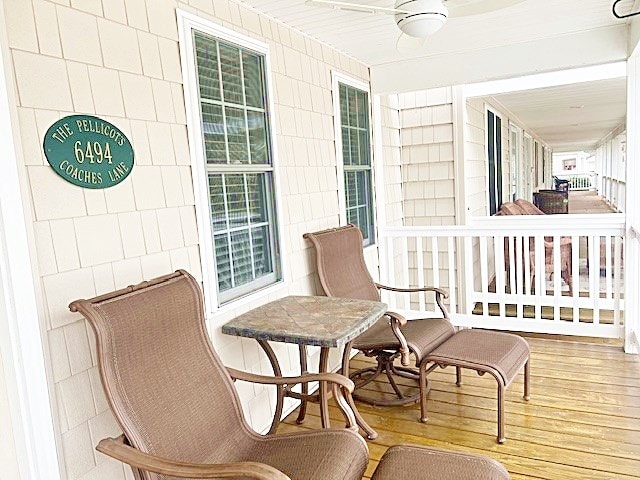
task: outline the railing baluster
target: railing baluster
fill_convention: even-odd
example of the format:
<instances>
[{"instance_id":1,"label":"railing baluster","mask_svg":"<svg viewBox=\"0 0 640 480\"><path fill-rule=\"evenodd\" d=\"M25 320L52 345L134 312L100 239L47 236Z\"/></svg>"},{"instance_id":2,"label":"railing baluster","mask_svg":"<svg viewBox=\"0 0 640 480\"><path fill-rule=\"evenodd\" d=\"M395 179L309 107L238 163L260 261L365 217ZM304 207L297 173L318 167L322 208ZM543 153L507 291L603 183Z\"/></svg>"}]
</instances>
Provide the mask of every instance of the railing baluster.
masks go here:
<instances>
[{"instance_id":1,"label":"railing baluster","mask_svg":"<svg viewBox=\"0 0 640 480\"><path fill-rule=\"evenodd\" d=\"M388 236L387 239L387 243L389 251L387 254L388 267L387 270L388 275L387 280L387 285L395 285L395 247L394 243L395 237ZM390 308L395 310L396 306L396 298L395 294L385 291L386 298Z\"/></svg>"},{"instance_id":2,"label":"railing baluster","mask_svg":"<svg viewBox=\"0 0 640 480\"><path fill-rule=\"evenodd\" d=\"M516 288L515 292L517 295L516 314L518 318L523 318L524 299L523 294L525 293L524 284L525 280L524 276L529 274L525 270L524 266L529 264L528 254L524 257L525 253L523 248L524 238L521 236L515 236L516 246L516 252L515 261L517 274L516 281Z\"/></svg>"},{"instance_id":3,"label":"railing baluster","mask_svg":"<svg viewBox=\"0 0 640 480\"><path fill-rule=\"evenodd\" d=\"M418 284L419 287L425 287L424 263L424 259L423 238L420 236L416 236L416 243ZM418 294L419 302L419 307L420 311L425 311L425 295L423 291Z\"/></svg>"},{"instance_id":4,"label":"railing baluster","mask_svg":"<svg viewBox=\"0 0 640 480\"><path fill-rule=\"evenodd\" d=\"M553 269L554 301L553 311L554 317L554 321L560 321L560 308L558 300L562 293L562 285L561 270L562 272L561 258L560 243L561 237L555 235L552 242L553 248ZM546 262L546 250L545 252L545 264ZM545 276L546 274L546 264L545 266Z\"/></svg>"},{"instance_id":5,"label":"railing baluster","mask_svg":"<svg viewBox=\"0 0 640 480\"><path fill-rule=\"evenodd\" d=\"M502 243L507 242L508 264L506 259L504 259L507 269L508 267L509 293L513 294L520 291L516 289L516 267L519 263L515 255L514 248L514 244L516 237L509 236L504 239Z\"/></svg>"},{"instance_id":6,"label":"railing baluster","mask_svg":"<svg viewBox=\"0 0 640 480\"><path fill-rule=\"evenodd\" d=\"M618 235L615 236L614 251L614 326L618 326L621 325L620 305L620 300L622 291L621 280L622 260L623 262L622 253L623 255L622 246L622 238Z\"/></svg>"},{"instance_id":7,"label":"railing baluster","mask_svg":"<svg viewBox=\"0 0 640 480\"><path fill-rule=\"evenodd\" d=\"M403 281L402 287L408 287L410 282L409 281L409 275L408 252L408 237L402 237L402 283ZM399 298L402 298L404 302L404 307L411 310L410 293L401 293Z\"/></svg>"},{"instance_id":8,"label":"railing baluster","mask_svg":"<svg viewBox=\"0 0 640 480\"><path fill-rule=\"evenodd\" d=\"M475 296L474 281L473 243L471 236L465 236L464 239L464 280L466 292L464 313L471 315L474 309Z\"/></svg>"},{"instance_id":9,"label":"railing baluster","mask_svg":"<svg viewBox=\"0 0 640 480\"><path fill-rule=\"evenodd\" d=\"M605 298L609 299L613 298L613 283L612 274L613 276L612 266L611 249L612 245L611 240L611 236L607 235L605 238L605 274L606 294Z\"/></svg>"},{"instance_id":10,"label":"railing baluster","mask_svg":"<svg viewBox=\"0 0 640 480\"><path fill-rule=\"evenodd\" d=\"M571 265L572 273L571 271L572 285L572 292L573 300L572 304L573 314L573 322L577 324L580 320L579 315L579 308L577 307L578 299L580 292L580 276L579 272L580 264L579 266L580 240L580 236L572 236L571 253Z\"/></svg>"},{"instance_id":11,"label":"railing baluster","mask_svg":"<svg viewBox=\"0 0 640 480\"><path fill-rule=\"evenodd\" d=\"M494 237L494 258L496 285L496 292L499 305L499 313L501 317L506 317L505 306L505 296L506 290L505 286L504 265L504 243L505 237Z\"/></svg>"},{"instance_id":12,"label":"railing baluster","mask_svg":"<svg viewBox=\"0 0 640 480\"><path fill-rule=\"evenodd\" d=\"M488 294L488 286L489 282L488 277L487 241L487 236L481 236L479 245L480 249L481 290L482 294L483 310L483 315L489 315L489 311Z\"/></svg>"},{"instance_id":13,"label":"railing baluster","mask_svg":"<svg viewBox=\"0 0 640 480\"><path fill-rule=\"evenodd\" d=\"M541 297L547 297L546 286L546 269L544 253L544 236L537 234L534 241L534 246L535 258L534 262L535 276L535 299L534 303L535 315L536 320L542 320Z\"/></svg>"},{"instance_id":14,"label":"railing baluster","mask_svg":"<svg viewBox=\"0 0 640 480\"><path fill-rule=\"evenodd\" d=\"M438 237L434 236L431 238L432 260L432 286L440 286L440 279L439 256Z\"/></svg>"},{"instance_id":15,"label":"railing baluster","mask_svg":"<svg viewBox=\"0 0 640 480\"><path fill-rule=\"evenodd\" d=\"M599 325L599 309L600 287L600 244L601 236L591 236L591 250L589 278L590 278L590 296L593 300L593 325Z\"/></svg>"},{"instance_id":16,"label":"railing baluster","mask_svg":"<svg viewBox=\"0 0 640 480\"><path fill-rule=\"evenodd\" d=\"M448 263L448 271L449 295L449 305L451 313L457 313L457 293L456 272L460 272L456 265L455 256L454 237L450 236L447 238L448 244L447 243Z\"/></svg>"}]
</instances>

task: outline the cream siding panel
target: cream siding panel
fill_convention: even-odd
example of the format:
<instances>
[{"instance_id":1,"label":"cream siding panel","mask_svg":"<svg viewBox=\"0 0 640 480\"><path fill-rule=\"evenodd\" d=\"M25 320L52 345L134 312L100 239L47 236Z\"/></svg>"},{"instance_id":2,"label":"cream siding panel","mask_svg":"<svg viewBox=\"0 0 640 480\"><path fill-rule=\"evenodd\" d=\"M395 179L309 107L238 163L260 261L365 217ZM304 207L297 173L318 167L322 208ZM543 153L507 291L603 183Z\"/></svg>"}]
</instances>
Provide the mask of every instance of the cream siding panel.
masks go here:
<instances>
[{"instance_id":1,"label":"cream siding panel","mask_svg":"<svg viewBox=\"0 0 640 480\"><path fill-rule=\"evenodd\" d=\"M102 0L103 11L105 18L115 21L122 24L127 24L127 17L125 5L125 0Z\"/></svg>"},{"instance_id":2,"label":"cream siding panel","mask_svg":"<svg viewBox=\"0 0 640 480\"><path fill-rule=\"evenodd\" d=\"M73 110L72 103L65 62L60 59L35 54L22 51L13 50L13 61L21 106L58 110L64 110L69 111Z\"/></svg>"},{"instance_id":3,"label":"cream siding panel","mask_svg":"<svg viewBox=\"0 0 640 480\"><path fill-rule=\"evenodd\" d=\"M32 7L32 3L22 0L6 0L3 5L5 12L8 42L11 48L28 51L38 52L38 39L36 31L36 26Z\"/></svg>"}]
</instances>

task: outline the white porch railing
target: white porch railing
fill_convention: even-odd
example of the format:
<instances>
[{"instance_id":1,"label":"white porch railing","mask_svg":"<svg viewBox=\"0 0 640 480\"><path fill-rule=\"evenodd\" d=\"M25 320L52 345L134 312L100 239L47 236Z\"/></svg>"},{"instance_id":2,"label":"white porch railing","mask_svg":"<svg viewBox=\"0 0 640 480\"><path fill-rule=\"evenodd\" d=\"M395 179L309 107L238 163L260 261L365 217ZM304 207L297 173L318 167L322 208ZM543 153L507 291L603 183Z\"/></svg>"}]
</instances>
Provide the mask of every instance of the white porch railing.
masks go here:
<instances>
[{"instance_id":1,"label":"white porch railing","mask_svg":"<svg viewBox=\"0 0 640 480\"><path fill-rule=\"evenodd\" d=\"M381 229L381 279L383 283L400 286L441 286L450 292L449 304L452 320L457 326L480 327L508 330L613 338L624 337L623 313L624 309L623 289L625 218L620 214L600 215L561 215L494 217L476 220L472 226L430 227L402 227ZM389 293L384 299L391 308L406 314L410 318L419 318L435 311L428 294ZM573 291L569 293L569 287L561 276L573 282Z\"/></svg>"},{"instance_id":2,"label":"white porch railing","mask_svg":"<svg viewBox=\"0 0 640 480\"><path fill-rule=\"evenodd\" d=\"M626 193L626 181L607 176L602 176L602 192L599 192L605 200L615 209L619 211L625 211Z\"/></svg>"},{"instance_id":3,"label":"white porch railing","mask_svg":"<svg viewBox=\"0 0 640 480\"><path fill-rule=\"evenodd\" d=\"M573 191L584 190L591 190L596 188L595 178L596 178L594 171L589 173L577 174L554 174L554 176L560 179L569 181L569 189Z\"/></svg>"}]
</instances>

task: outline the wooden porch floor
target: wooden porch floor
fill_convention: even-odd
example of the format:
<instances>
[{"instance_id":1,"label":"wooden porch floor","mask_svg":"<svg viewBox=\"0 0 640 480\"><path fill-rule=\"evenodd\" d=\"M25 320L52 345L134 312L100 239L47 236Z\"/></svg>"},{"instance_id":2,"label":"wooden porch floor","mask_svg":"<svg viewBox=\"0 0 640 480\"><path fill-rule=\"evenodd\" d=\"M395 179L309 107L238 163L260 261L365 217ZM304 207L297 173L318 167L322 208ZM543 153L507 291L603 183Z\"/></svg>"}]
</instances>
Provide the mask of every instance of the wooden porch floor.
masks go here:
<instances>
[{"instance_id":1,"label":"wooden porch floor","mask_svg":"<svg viewBox=\"0 0 640 480\"><path fill-rule=\"evenodd\" d=\"M609 206L601 196L600 196L594 191L569 191L569 214L591 214L614 213L616 211Z\"/></svg>"},{"instance_id":2,"label":"wooden porch floor","mask_svg":"<svg viewBox=\"0 0 640 480\"><path fill-rule=\"evenodd\" d=\"M379 439L369 443L371 460L364 478L369 478L383 453L390 445L401 444L424 445L491 456L504 464L514 479L587 480L640 479L640 357L624 354L619 346L529 337L532 353L532 398L528 403L522 399L523 375L519 374L507 391L505 406L507 441L502 445L496 444L496 382L488 375L481 377L470 371L465 371L462 388L455 387L455 369L436 370L432 374L432 388L429 399L429 423L419 423L419 406L391 407L375 407L359 404L359 409L369 424L379 432ZM318 406L311 405L304 425L295 425L296 411L280 426L279 433L319 427ZM352 360L352 368L358 368L371 361L360 355ZM343 421L337 408L331 406L335 426ZM387 391L386 385L381 383L375 387Z\"/></svg>"}]
</instances>

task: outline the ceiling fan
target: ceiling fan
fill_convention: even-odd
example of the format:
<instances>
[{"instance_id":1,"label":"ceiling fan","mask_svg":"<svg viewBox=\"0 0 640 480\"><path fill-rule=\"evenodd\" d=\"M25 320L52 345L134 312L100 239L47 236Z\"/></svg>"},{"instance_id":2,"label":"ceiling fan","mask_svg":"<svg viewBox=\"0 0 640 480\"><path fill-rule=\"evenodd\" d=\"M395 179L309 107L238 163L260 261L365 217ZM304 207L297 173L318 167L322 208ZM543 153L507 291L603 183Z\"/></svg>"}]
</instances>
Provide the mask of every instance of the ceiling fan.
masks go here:
<instances>
[{"instance_id":1,"label":"ceiling fan","mask_svg":"<svg viewBox=\"0 0 640 480\"><path fill-rule=\"evenodd\" d=\"M306 4L310 5L357 12L394 15L396 23L401 32L409 36L423 39L437 32L446 22L449 16L459 17L486 13L504 8L520 3L525 0L396 0L393 7L381 7L355 1L327 0L306 0Z\"/></svg>"}]
</instances>

